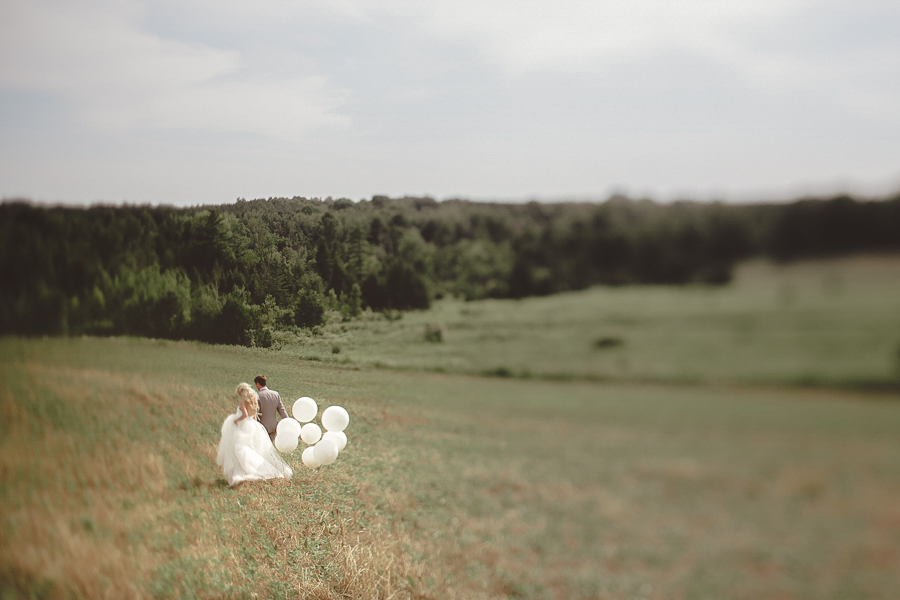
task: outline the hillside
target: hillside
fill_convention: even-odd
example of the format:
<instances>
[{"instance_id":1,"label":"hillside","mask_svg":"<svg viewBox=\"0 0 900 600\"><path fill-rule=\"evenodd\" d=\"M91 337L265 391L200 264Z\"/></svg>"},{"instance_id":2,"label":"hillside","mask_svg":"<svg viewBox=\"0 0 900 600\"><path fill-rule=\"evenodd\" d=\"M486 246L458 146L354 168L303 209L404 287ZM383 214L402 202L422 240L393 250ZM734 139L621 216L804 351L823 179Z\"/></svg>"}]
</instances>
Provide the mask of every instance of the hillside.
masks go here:
<instances>
[{"instance_id":1,"label":"hillside","mask_svg":"<svg viewBox=\"0 0 900 600\"><path fill-rule=\"evenodd\" d=\"M846 263L810 263L786 272L759 264L740 269L733 298L723 289L599 289L547 298L451 302L399 318L331 322L320 336L291 341L277 350L134 338L0 338L0 516L0 584L5 598L584 598L892 598L899 582L900 398L893 389L896 325L883 311L896 304L896 280L882 277L897 261L862 258ZM293 480L228 487L214 460L221 422L235 408L234 387L262 372L287 400L309 394L324 408L335 403L350 410L349 444L336 463L312 472L301 465L298 450L284 456L297 473ZM659 335L681 341L679 371L660 373ZM677 325L696 309L709 313L697 338ZM632 368L626 375L591 370L619 364L605 352L624 352ZM442 318L444 341L426 341L424 325ZM725 349L742 347L745 355L710 362ZM623 339L622 345L592 347L598 336ZM843 274L843 292L833 293L834 273ZM588 322L582 334L565 320ZM696 339L710 341L716 351L704 351ZM436 372L435 361L448 361L447 372Z\"/></svg>"}]
</instances>

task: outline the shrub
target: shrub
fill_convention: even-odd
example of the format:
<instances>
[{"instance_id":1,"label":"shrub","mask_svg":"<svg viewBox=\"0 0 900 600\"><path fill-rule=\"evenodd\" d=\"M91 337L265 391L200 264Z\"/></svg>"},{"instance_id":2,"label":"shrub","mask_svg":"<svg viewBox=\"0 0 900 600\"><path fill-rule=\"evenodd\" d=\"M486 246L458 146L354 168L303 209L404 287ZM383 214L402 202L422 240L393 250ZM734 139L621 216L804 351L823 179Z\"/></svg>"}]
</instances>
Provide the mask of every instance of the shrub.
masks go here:
<instances>
[{"instance_id":1,"label":"shrub","mask_svg":"<svg viewBox=\"0 0 900 600\"><path fill-rule=\"evenodd\" d=\"M301 291L298 295L294 307L294 321L297 326L311 328L323 323L325 311L324 303L321 295L314 290L307 289Z\"/></svg>"},{"instance_id":2,"label":"shrub","mask_svg":"<svg viewBox=\"0 0 900 600\"><path fill-rule=\"evenodd\" d=\"M446 327L440 323L427 323L424 328L424 332L423 336L425 341L435 343L441 343L445 340L446 334Z\"/></svg>"},{"instance_id":3,"label":"shrub","mask_svg":"<svg viewBox=\"0 0 900 600\"><path fill-rule=\"evenodd\" d=\"M624 340L618 337L601 337L594 340L593 345L596 348L601 349L605 349L612 348L620 346L624 344Z\"/></svg>"}]
</instances>

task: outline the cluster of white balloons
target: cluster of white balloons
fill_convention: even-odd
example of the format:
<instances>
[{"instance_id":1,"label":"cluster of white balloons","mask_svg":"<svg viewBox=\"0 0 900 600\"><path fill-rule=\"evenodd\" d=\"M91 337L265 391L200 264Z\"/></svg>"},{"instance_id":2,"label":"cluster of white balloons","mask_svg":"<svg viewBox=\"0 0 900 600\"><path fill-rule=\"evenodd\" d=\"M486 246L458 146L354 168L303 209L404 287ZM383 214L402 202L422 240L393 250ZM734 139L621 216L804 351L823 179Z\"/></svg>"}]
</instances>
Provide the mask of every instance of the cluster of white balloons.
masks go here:
<instances>
[{"instance_id":1,"label":"cluster of white balloons","mask_svg":"<svg viewBox=\"0 0 900 600\"><path fill-rule=\"evenodd\" d=\"M323 435L321 427L312 422L318 411L317 403L310 397L302 397L295 401L292 407L293 418L282 419L277 423L274 445L281 452L293 452L301 440L309 445L300 455L303 462L308 468L315 468L333 463L339 454L347 445L347 437L344 431L349 423L349 413L341 406L330 406L322 413L322 425L326 431Z\"/></svg>"}]
</instances>

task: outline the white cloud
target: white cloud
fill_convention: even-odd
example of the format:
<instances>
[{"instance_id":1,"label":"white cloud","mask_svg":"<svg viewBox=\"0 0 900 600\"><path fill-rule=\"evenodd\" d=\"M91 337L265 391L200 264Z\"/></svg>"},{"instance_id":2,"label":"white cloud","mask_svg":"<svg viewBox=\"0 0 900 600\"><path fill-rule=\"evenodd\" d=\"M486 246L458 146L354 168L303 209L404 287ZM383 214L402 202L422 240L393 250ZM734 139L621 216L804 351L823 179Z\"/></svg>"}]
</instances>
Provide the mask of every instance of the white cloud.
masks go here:
<instances>
[{"instance_id":1,"label":"white cloud","mask_svg":"<svg viewBox=\"0 0 900 600\"><path fill-rule=\"evenodd\" d=\"M257 74L248 69L240 52L164 38L141 29L142 6L129 0L64 3L15 0L4 4L0 34L0 86L7 89L53 93L74 102L85 121L100 129L123 132L138 128L171 128L252 133L261 135L295 137L311 126L344 124L348 120L337 112L345 99L346 91L330 89L325 78L314 73L284 76Z\"/></svg>"},{"instance_id":2,"label":"white cloud","mask_svg":"<svg viewBox=\"0 0 900 600\"><path fill-rule=\"evenodd\" d=\"M346 10L349 0L342 3L344 14L369 15L385 12L418 20L438 38L467 40L480 48L487 58L512 75L535 69L590 70L624 59L631 59L677 48L693 48L707 46L706 40L730 29L781 17L795 11L810 0L734 0L727 2L719 0L558 0L455 0L443 2L424 3L413 0L358 0L354 11Z\"/></svg>"},{"instance_id":3,"label":"white cloud","mask_svg":"<svg viewBox=\"0 0 900 600\"><path fill-rule=\"evenodd\" d=\"M26 1L9 4L4 8L3 35L0 41L0 84L19 89L57 92L79 97L88 97L110 93L138 97L162 89L173 89L206 81L216 76L233 71L239 66L239 56L234 52L168 40L140 31L134 22L139 13L131 2L67 4L34 3Z\"/></svg>"},{"instance_id":4,"label":"white cloud","mask_svg":"<svg viewBox=\"0 0 900 600\"><path fill-rule=\"evenodd\" d=\"M751 87L764 93L775 95L805 94L809 97L817 97L822 104L830 103L860 117L892 126L900 126L900 70L900 39L887 43L853 48L837 53L807 48L795 51L764 48L744 43L740 40L722 36L708 39L702 55L729 68Z\"/></svg>"},{"instance_id":5,"label":"white cloud","mask_svg":"<svg viewBox=\"0 0 900 600\"><path fill-rule=\"evenodd\" d=\"M618 65L649 61L671 52L684 53L723 66L750 87L767 94L780 95L802 92L826 98L850 111L898 125L900 96L900 37L874 46L860 40L841 51L781 43L770 47L758 43L759 38L800 35L809 21L824 20L840 35L841 21L861 14L869 21L877 21L879 13L891 14L879 0L857 3L855 8L837 0L585 0L455 0L437 3L421 3L410 0L360 0L358 5L372 12L386 10L419 20L430 33L440 39L465 41L480 49L484 56L511 78L535 70L593 72L601 74ZM796 32L783 31L795 26Z\"/></svg>"},{"instance_id":6,"label":"white cloud","mask_svg":"<svg viewBox=\"0 0 900 600\"><path fill-rule=\"evenodd\" d=\"M146 105L146 120L148 124L164 128L251 132L286 139L295 139L311 127L332 125L344 126L349 120L333 111L342 103L343 94L328 89L326 80L321 77L305 77L275 82L250 79L206 85L155 96Z\"/></svg>"}]
</instances>

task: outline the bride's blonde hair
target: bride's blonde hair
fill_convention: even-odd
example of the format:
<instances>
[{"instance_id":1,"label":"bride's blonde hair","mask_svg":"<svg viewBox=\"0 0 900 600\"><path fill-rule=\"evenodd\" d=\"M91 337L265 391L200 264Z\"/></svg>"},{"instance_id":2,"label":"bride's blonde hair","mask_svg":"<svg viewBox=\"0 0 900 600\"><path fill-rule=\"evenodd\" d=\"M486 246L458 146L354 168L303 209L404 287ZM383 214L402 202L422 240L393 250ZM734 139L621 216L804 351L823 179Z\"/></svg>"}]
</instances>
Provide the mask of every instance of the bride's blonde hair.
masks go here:
<instances>
[{"instance_id":1,"label":"bride's blonde hair","mask_svg":"<svg viewBox=\"0 0 900 600\"><path fill-rule=\"evenodd\" d=\"M242 383L237 386L236 391L238 395L246 400L252 408L254 412L258 412L259 405L258 404L258 393L248 383Z\"/></svg>"}]
</instances>

